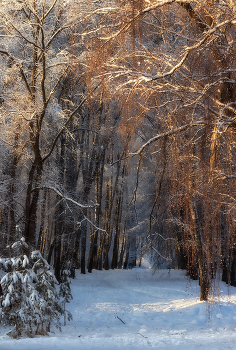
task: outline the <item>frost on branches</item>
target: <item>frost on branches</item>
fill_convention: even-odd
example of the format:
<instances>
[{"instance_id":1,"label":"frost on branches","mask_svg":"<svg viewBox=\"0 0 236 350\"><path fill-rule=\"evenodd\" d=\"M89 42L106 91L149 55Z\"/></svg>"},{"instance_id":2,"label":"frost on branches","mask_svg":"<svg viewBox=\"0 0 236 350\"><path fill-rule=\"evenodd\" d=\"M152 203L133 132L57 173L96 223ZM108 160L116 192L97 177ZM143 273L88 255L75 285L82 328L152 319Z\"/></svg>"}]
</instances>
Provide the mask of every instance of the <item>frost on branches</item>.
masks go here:
<instances>
[{"instance_id":1,"label":"frost on branches","mask_svg":"<svg viewBox=\"0 0 236 350\"><path fill-rule=\"evenodd\" d=\"M6 274L0 282L2 290L2 294L0 297L0 320L5 323L15 327L7 334L14 338L24 335L29 336L33 336L37 334L46 334L50 329L50 324L54 321L59 328L60 324L59 321L61 316L65 314L64 301L60 302L59 296L56 289L57 281L48 264L39 251L33 251L29 260L25 252L28 248L23 237L9 248L10 252L10 256L16 255L0 262Z\"/></svg>"}]
</instances>

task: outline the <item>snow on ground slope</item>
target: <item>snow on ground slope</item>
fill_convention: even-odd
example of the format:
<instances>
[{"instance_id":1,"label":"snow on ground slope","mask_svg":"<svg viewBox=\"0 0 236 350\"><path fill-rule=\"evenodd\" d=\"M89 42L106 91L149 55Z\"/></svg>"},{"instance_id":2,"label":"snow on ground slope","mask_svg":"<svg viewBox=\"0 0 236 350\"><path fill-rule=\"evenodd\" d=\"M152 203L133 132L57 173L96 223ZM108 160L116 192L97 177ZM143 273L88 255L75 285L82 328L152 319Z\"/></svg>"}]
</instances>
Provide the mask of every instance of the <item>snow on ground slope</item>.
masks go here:
<instances>
[{"instance_id":1,"label":"snow on ground slope","mask_svg":"<svg viewBox=\"0 0 236 350\"><path fill-rule=\"evenodd\" d=\"M91 274L81 275L77 270L76 279L72 281L72 291L74 299L66 307L73 313L73 321L62 327L62 332L56 330L45 337L36 337L32 339L25 338L14 341L4 334L8 329L0 328L0 350L109 350L122 349L126 350L167 349L187 350L196 349L212 349L216 350L229 349L236 349L236 288L232 287L228 288L225 284L221 284L219 289L220 301L216 304L210 305L199 301L199 287L196 281L187 282L184 271L170 270L160 270L154 274L150 269L135 269L129 270L95 271Z\"/></svg>"}]
</instances>

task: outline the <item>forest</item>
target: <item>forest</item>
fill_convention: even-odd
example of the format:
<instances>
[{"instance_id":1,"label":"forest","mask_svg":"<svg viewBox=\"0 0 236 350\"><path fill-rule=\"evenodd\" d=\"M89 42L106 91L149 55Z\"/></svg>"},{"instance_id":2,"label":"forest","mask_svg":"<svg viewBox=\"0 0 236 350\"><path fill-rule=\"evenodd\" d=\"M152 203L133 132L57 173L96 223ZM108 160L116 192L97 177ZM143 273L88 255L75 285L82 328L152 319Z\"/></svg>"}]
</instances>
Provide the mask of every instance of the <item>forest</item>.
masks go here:
<instances>
[{"instance_id":1,"label":"forest","mask_svg":"<svg viewBox=\"0 0 236 350\"><path fill-rule=\"evenodd\" d=\"M42 266L52 265L58 283L64 283L65 271L69 271L72 279L77 268L84 274L93 270L126 269L142 264L142 256L149 255L154 268L184 269L192 280L199 280L201 300L206 300L212 290L213 281L219 277L229 285L236 286L236 193L235 189L236 169L236 4L234 0L86 0L0 0L0 232L0 259L12 259L10 247L20 249L24 257L19 268L25 267L33 250L40 260ZM6 271L11 272L14 264L3 265ZM2 285L0 296L5 293Z\"/></svg>"}]
</instances>

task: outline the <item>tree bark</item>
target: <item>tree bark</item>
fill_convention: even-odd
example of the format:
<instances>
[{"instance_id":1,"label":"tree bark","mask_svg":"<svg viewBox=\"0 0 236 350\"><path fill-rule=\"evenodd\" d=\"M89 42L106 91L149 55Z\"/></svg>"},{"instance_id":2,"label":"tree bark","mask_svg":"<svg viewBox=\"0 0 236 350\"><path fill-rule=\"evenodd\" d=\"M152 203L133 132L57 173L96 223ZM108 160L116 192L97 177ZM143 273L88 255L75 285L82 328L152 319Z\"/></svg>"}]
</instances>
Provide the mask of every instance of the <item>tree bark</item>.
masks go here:
<instances>
[{"instance_id":1,"label":"tree bark","mask_svg":"<svg viewBox=\"0 0 236 350\"><path fill-rule=\"evenodd\" d=\"M39 187L42 175L43 165L41 156L40 158L35 158L35 160L31 167L29 175L27 191L26 197L25 212L25 226L24 235L26 239L27 244L31 246L35 243L36 234L37 220L38 199L39 199L40 188ZM37 177L34 182L34 176ZM35 189L32 188L35 183Z\"/></svg>"},{"instance_id":2,"label":"tree bark","mask_svg":"<svg viewBox=\"0 0 236 350\"><path fill-rule=\"evenodd\" d=\"M199 282L201 289L200 296L200 300L202 301L206 301L208 297L210 284L209 277L209 272L207 266L205 254L204 255L202 244L201 234L199 222L197 214L197 209L193 199L192 199L189 206L192 219L193 227L193 235L196 246L197 259L198 263L199 273Z\"/></svg>"},{"instance_id":3,"label":"tree bark","mask_svg":"<svg viewBox=\"0 0 236 350\"><path fill-rule=\"evenodd\" d=\"M118 263L119 245L120 229L122 210L122 193L119 193L117 200L116 206L115 225L115 232L113 248L113 253L111 263L111 267L112 269L116 269L118 267Z\"/></svg>"}]
</instances>

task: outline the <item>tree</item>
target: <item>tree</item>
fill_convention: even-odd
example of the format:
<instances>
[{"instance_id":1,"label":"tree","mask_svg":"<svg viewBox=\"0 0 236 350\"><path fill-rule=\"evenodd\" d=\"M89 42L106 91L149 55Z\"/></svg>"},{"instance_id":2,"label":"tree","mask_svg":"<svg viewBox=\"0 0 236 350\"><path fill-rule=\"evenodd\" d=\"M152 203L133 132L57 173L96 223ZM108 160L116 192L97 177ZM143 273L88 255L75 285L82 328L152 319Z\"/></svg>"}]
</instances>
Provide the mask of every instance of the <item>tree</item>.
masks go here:
<instances>
[{"instance_id":1,"label":"tree","mask_svg":"<svg viewBox=\"0 0 236 350\"><path fill-rule=\"evenodd\" d=\"M136 151L131 151L130 155L139 157L138 174L143 156L148 156L148 152L155 143L160 149L161 141L166 140L166 169L164 174L161 168L160 182L157 188L170 190L170 196L164 196L158 189L152 212L158 211L160 200L167 201L169 197L169 221L183 223L184 234L180 236L178 229L178 239L185 248L185 255L192 251L196 258L187 260L193 265L197 264L200 277L201 291L200 300L206 300L210 289L211 279L215 274L215 268L222 266L221 256L222 248L227 255L223 236L229 241L234 241L234 225L231 219L234 194L229 179L233 179L234 157L235 83L235 61L234 57L235 45L234 39L235 31L235 5L231 2L224 2L219 6L213 2L200 4L177 1L173 2L166 1L147 3L139 1L126 3L119 11L124 14L117 20L114 32L100 37L104 44L116 43L117 53L105 62L116 84L115 90L125 106L125 117L129 112L129 118L138 124L141 116L153 119L159 130ZM228 225L223 231L219 224L219 218L227 215ZM229 211L222 206L226 201ZM135 112L139 119L132 117ZM175 229L172 238L176 237ZM174 199L175 206L170 202ZM178 213L182 212L181 218Z\"/></svg>"},{"instance_id":2,"label":"tree","mask_svg":"<svg viewBox=\"0 0 236 350\"><path fill-rule=\"evenodd\" d=\"M1 320L14 325L14 328L8 333L11 337L16 338L20 336L25 331L31 333L31 325L36 322L37 316L40 318L40 314L34 313L31 301L31 298L34 291L30 283L33 279L33 275L28 268L29 262L28 257L24 254L24 250L28 247L23 238L21 240L13 244L11 248L19 251L20 255L5 260L3 265L7 273L1 280L1 287L2 291L1 300Z\"/></svg>"},{"instance_id":3,"label":"tree","mask_svg":"<svg viewBox=\"0 0 236 350\"><path fill-rule=\"evenodd\" d=\"M72 319L72 314L68 311L65 308L65 304L70 302L73 298L71 291L70 284L70 280L69 278L70 274L70 270L68 269L62 271L62 275L61 279L59 295L60 296L63 298L64 310L64 327L66 324L66 315L68 319L68 320Z\"/></svg>"},{"instance_id":4,"label":"tree","mask_svg":"<svg viewBox=\"0 0 236 350\"><path fill-rule=\"evenodd\" d=\"M50 323L56 319L58 326L60 318L64 313L58 294L55 287L58 283L48 264L42 257L39 251L32 252L30 261L25 253L28 249L28 245L25 243L25 239L22 236L19 241L15 242L9 249L10 257L2 261L6 274L1 281L1 285L2 295L0 296L1 306L0 310L1 320L15 327L7 334L12 337L17 338L25 334L32 337L36 334L44 334L50 330Z\"/></svg>"},{"instance_id":5,"label":"tree","mask_svg":"<svg viewBox=\"0 0 236 350\"><path fill-rule=\"evenodd\" d=\"M59 280L64 266L70 261L72 273L78 267L85 274L87 254L89 273L94 268L115 268L136 263L137 239L143 246L142 229L148 239L142 251L151 250L161 265L164 257L173 266L185 267L193 278L200 278L202 301L207 298L216 271L223 267L223 280L235 284L235 230L233 217L235 196L234 190L235 134L235 4L226 0L219 4L214 2L152 1L91 1L89 9L84 2L64 1L5 1L1 0L1 74L3 83L0 103L3 131L0 136L3 158L2 185L4 196L1 200L1 226L8 234L2 236L2 242L11 241L15 234L15 224L21 224L28 244L39 247L50 263L53 255L56 275ZM149 183L146 189L140 178L146 178ZM144 194L153 200L146 200L143 211ZM135 158L138 163L134 171Z\"/></svg>"},{"instance_id":6,"label":"tree","mask_svg":"<svg viewBox=\"0 0 236 350\"><path fill-rule=\"evenodd\" d=\"M77 100L77 105L68 110L64 111L57 98L61 82L73 70L74 66L80 64L80 60L74 57L69 48L66 39L73 33L73 29L78 28L80 22L83 22L84 13L82 10L75 18L67 5L67 1L51 1L47 2L39 0L1 2L1 47L2 67L1 72L5 86L4 102L2 110L5 118L10 120L9 128L13 123L22 124L24 133L16 132L15 144L11 146L15 155L12 164L12 182L11 189L12 197L15 197L16 188L14 187L15 175L19 160L18 152L24 150L24 170L21 174L24 190L20 203L23 208L23 212L20 216L19 220L24 228L24 235L29 245L35 245L38 225L38 205L42 188L42 182L47 181L44 173L50 169L49 161L62 134L76 114L86 102L88 97L84 97L82 93ZM15 227L14 208L14 203L9 203L11 209L10 214L11 227ZM87 92L91 96L96 87ZM12 133L10 134L7 142L11 141ZM92 14L91 11L88 15L88 21ZM10 82L14 79L14 85Z\"/></svg>"},{"instance_id":7,"label":"tree","mask_svg":"<svg viewBox=\"0 0 236 350\"><path fill-rule=\"evenodd\" d=\"M61 315L65 314L65 310L62 305L64 302L59 301L59 295L55 287L58 282L54 275L52 271L50 271L50 267L46 260L44 259L39 251L35 251L31 253L31 258L36 260L33 265L32 269L36 276L35 290L38 294L39 298L34 296L34 300L36 305L40 312L41 316L41 322L37 327L36 334L39 330L43 335L45 331L50 331L50 326L52 321L56 320L57 326L61 325L60 324L60 319ZM43 329L45 325L46 329Z\"/></svg>"}]
</instances>

